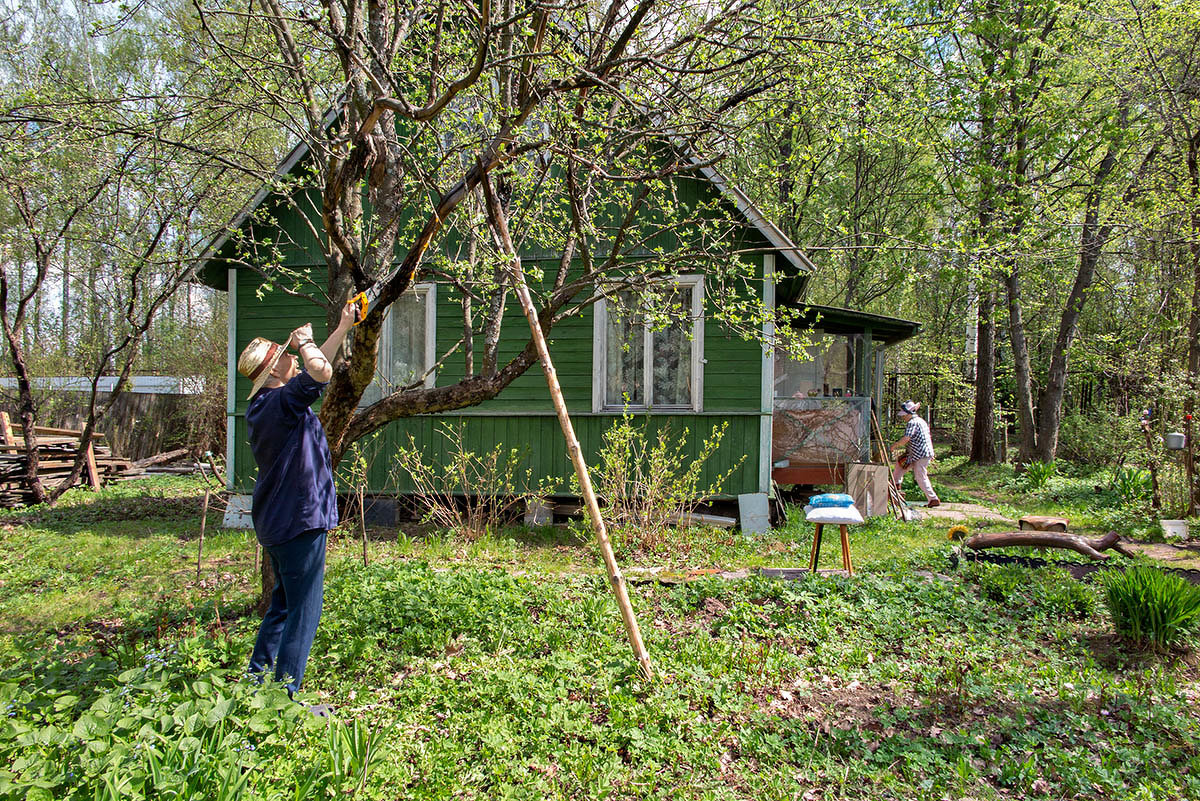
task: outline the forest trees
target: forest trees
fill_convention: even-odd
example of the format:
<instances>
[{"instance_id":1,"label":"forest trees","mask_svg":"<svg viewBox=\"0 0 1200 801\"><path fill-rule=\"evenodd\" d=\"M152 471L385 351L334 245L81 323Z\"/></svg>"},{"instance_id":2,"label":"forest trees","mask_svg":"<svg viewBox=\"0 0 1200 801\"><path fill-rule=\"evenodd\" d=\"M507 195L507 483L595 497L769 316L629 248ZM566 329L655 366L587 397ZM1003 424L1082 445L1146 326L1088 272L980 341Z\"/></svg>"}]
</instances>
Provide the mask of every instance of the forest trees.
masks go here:
<instances>
[{"instance_id":1,"label":"forest trees","mask_svg":"<svg viewBox=\"0 0 1200 801\"><path fill-rule=\"evenodd\" d=\"M1200 20L1191 4L1112 0L808 3L801 0L746 0L700 5L674 0L594 3L497 0L420 2L163 0L125 13L117 3L42 4L6 19L2 158L3 280L9 361L86 331L104 336L87 348L87 368L118 370L136 346L102 359L150 310L180 303L169 291L211 234L263 181L310 226L296 234L324 246L321 275L290 272L279 256L291 243L254 243L233 230L225 256L262 273L274 291L303 294L332 316L341 300L370 287L380 294L332 385L322 412L335 454L395 417L461 407L495 396L534 362L533 345L504 325L507 291L482 213L478 186L490 175L519 244L564 256L530 268L544 328L606 296L642 293L675 267L712 254L723 232L672 189L675 178L715 164L727 170L825 273L808 298L921 320L927 333L900 356L906 368L965 389L959 432L973 432L972 457L985 462L997 458L997 432L1016 431L1020 461L1056 459L1062 424L1098 386L1114 386L1122 407L1153 400L1156 407L1195 411L1200 357ZM436 360L460 362L462 379L442 386L397 386L360 406L374 370L383 314L417 280L451 286L462 308L463 338ZM705 311L739 328L760 330L762 310L737 305L738 292L716 286ZM106 282L114 303L87 305L79 325L53 308L79 308L80 294ZM297 142L307 159L289 174L274 174L284 150ZM729 287L749 277L730 259Z\"/></svg>"},{"instance_id":2,"label":"forest trees","mask_svg":"<svg viewBox=\"0 0 1200 801\"><path fill-rule=\"evenodd\" d=\"M195 244L205 239L209 215L225 217L231 167L228 144L238 140L238 130L209 99L226 93L184 67L174 21L162 16L138 20L109 16L90 27L87 3L68 10L56 4L38 4L6 19L2 40L8 57L0 75L0 323L7 362L18 387L16 404L25 434L28 484L36 500L52 500L77 480L86 456L81 449L70 479L47 488L38 475L36 426L40 412L33 379L50 368L90 378L91 388L83 414L84 441L118 398L135 366L156 371L168 365L147 363L146 344L151 333L171 330L162 311L187 292L181 311L189 317ZM102 375L117 375L116 386L102 401L96 387ZM198 364L202 338L186 332ZM212 309L196 310L197 324L212 320Z\"/></svg>"},{"instance_id":3,"label":"forest trees","mask_svg":"<svg viewBox=\"0 0 1200 801\"><path fill-rule=\"evenodd\" d=\"M1078 403L1083 387L1119 383L1124 404L1130 386L1149 401L1164 365L1200 362L1193 291L1197 200L1191 193L1189 153L1195 142L1199 19L1189 4L1144 5L1134 0L1040 0L1031 4L981 0L966 4L873 3L861 8L859 23L826 28L826 39L788 61L798 68L746 132L751 147L738 159L740 175L826 272L824 302L846 302L923 321L927 335L907 348L900 367L948 383L954 363L975 389L960 428L973 460L993 461L999 457L997 433L1014 425L1020 462L1056 459L1065 404Z\"/></svg>"}]
</instances>

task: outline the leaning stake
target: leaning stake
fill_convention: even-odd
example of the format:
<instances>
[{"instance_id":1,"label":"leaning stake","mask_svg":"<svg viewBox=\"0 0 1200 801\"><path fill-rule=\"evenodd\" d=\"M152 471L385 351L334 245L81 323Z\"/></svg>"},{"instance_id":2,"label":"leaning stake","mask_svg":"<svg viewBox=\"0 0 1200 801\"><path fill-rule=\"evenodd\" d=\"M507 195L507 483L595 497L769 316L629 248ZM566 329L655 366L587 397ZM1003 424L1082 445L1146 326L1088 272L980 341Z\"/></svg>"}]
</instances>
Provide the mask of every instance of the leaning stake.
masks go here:
<instances>
[{"instance_id":1,"label":"leaning stake","mask_svg":"<svg viewBox=\"0 0 1200 801\"><path fill-rule=\"evenodd\" d=\"M485 176L482 182L489 217L505 254L510 260L511 280L530 328L552 399L582 491L585 502L620 610L626 631L643 677L649 680L653 675L653 669L631 606L625 581L615 558L583 455L574 431L537 314L525 281L520 259L515 252L503 215L493 194L489 177Z\"/></svg>"},{"instance_id":2,"label":"leaning stake","mask_svg":"<svg viewBox=\"0 0 1200 801\"><path fill-rule=\"evenodd\" d=\"M197 581L200 580L201 574L202 556L207 514L211 491L206 489L202 505L202 512L200 530L198 542L197 562L196 571Z\"/></svg>"}]
</instances>

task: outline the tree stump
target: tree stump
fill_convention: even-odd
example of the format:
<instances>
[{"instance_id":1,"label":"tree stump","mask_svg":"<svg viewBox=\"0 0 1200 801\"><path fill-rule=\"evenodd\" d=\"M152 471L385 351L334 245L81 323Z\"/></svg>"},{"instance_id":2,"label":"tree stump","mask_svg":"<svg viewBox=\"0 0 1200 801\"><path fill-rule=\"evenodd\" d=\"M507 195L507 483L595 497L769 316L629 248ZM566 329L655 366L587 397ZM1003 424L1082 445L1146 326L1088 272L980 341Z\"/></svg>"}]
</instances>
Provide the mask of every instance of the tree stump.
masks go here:
<instances>
[{"instance_id":1,"label":"tree stump","mask_svg":"<svg viewBox=\"0 0 1200 801\"><path fill-rule=\"evenodd\" d=\"M1028 515L1020 518L1018 522L1020 530L1029 530L1067 532L1069 527L1069 519L1055 516Z\"/></svg>"}]
</instances>

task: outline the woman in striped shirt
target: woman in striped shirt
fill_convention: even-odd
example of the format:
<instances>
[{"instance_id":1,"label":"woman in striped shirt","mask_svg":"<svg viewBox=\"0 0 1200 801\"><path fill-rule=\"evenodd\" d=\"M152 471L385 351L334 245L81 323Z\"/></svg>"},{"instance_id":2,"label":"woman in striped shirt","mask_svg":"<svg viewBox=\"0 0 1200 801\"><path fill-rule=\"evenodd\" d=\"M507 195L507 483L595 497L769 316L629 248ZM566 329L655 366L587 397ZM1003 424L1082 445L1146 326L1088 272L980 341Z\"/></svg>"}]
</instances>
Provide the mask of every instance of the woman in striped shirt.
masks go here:
<instances>
[{"instance_id":1,"label":"woman in striped shirt","mask_svg":"<svg viewBox=\"0 0 1200 801\"><path fill-rule=\"evenodd\" d=\"M899 414L901 421L905 423L905 432L903 437L891 446L892 458L897 458L899 449L904 448L906 452L898 458L893 474L893 479L897 487L901 487L904 474L911 469L917 484L926 496L929 508L940 506L940 501L933 489L928 476L928 467L932 460L934 452L928 423L917 414L921 405L909 399L900 405Z\"/></svg>"}]
</instances>

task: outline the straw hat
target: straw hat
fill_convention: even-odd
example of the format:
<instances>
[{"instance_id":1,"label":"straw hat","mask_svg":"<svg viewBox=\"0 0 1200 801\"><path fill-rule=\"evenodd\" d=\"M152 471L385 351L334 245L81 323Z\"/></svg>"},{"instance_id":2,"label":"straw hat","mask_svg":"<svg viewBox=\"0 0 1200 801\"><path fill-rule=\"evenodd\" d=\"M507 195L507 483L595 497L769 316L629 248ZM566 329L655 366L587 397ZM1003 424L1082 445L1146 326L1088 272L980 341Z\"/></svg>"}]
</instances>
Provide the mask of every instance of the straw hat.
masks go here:
<instances>
[{"instance_id":1,"label":"straw hat","mask_svg":"<svg viewBox=\"0 0 1200 801\"><path fill-rule=\"evenodd\" d=\"M237 370L254 383L248 399L253 398L265 384L279 359L285 351L285 347L262 337L256 337L248 344L239 357Z\"/></svg>"}]
</instances>

